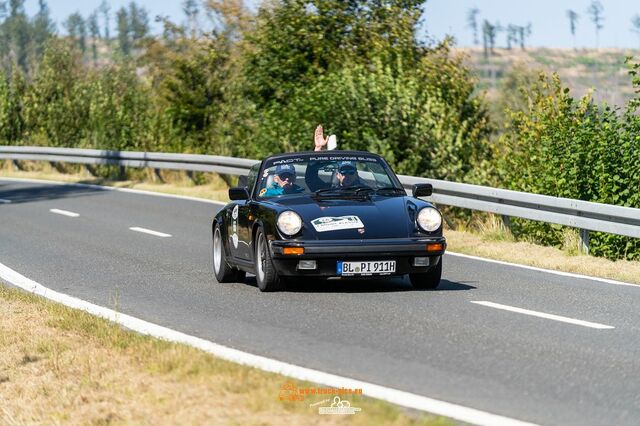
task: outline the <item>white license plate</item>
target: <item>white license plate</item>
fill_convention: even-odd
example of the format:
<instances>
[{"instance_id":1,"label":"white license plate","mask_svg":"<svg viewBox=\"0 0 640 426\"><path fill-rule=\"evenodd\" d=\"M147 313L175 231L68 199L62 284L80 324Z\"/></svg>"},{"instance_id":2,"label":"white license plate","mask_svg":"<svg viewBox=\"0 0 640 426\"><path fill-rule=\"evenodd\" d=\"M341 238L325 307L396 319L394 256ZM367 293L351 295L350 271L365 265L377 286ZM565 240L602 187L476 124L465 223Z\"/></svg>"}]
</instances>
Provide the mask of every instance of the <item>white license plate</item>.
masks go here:
<instances>
[{"instance_id":1,"label":"white license plate","mask_svg":"<svg viewBox=\"0 0 640 426\"><path fill-rule=\"evenodd\" d=\"M357 276L380 275L389 275L396 272L396 260L388 260L386 261L363 261L353 262L337 261L337 275L342 276Z\"/></svg>"}]
</instances>

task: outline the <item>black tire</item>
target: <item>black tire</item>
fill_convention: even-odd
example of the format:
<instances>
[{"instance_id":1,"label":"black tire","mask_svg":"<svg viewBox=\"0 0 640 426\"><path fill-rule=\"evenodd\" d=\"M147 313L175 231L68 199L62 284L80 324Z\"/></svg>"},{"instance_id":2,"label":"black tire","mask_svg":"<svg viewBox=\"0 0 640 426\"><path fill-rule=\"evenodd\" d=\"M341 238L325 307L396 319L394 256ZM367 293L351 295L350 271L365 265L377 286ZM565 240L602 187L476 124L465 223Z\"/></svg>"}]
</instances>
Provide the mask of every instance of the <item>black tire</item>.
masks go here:
<instances>
[{"instance_id":1,"label":"black tire","mask_svg":"<svg viewBox=\"0 0 640 426\"><path fill-rule=\"evenodd\" d=\"M243 282L247 273L232 267L227 263L224 247L224 242L221 235L220 225L216 224L213 233L213 255L212 257L214 273L216 278L219 283L238 282Z\"/></svg>"},{"instance_id":2,"label":"black tire","mask_svg":"<svg viewBox=\"0 0 640 426\"><path fill-rule=\"evenodd\" d=\"M258 229L255 239L255 246L254 259L257 285L261 292L271 292L284 290L285 286L284 280L278 275L275 269L264 233L262 229Z\"/></svg>"},{"instance_id":3,"label":"black tire","mask_svg":"<svg viewBox=\"0 0 640 426\"><path fill-rule=\"evenodd\" d=\"M425 273L410 273L409 276L411 283L414 288L421 289L436 289L439 285L441 280L442 270L442 263L443 261L441 257L437 265Z\"/></svg>"}]
</instances>

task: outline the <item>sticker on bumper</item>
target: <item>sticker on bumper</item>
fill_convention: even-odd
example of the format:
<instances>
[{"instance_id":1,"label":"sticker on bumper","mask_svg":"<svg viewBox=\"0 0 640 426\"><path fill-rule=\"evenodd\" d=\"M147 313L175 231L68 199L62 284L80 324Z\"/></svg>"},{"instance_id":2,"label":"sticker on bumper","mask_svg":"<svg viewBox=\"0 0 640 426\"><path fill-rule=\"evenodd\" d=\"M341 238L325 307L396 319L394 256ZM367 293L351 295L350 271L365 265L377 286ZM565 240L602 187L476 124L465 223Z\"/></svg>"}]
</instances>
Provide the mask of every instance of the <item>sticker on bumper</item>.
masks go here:
<instances>
[{"instance_id":1,"label":"sticker on bumper","mask_svg":"<svg viewBox=\"0 0 640 426\"><path fill-rule=\"evenodd\" d=\"M336 231L334 230L353 229L364 228L364 225L358 216L343 216L339 217L323 217L317 218L311 221L311 223L317 232Z\"/></svg>"}]
</instances>

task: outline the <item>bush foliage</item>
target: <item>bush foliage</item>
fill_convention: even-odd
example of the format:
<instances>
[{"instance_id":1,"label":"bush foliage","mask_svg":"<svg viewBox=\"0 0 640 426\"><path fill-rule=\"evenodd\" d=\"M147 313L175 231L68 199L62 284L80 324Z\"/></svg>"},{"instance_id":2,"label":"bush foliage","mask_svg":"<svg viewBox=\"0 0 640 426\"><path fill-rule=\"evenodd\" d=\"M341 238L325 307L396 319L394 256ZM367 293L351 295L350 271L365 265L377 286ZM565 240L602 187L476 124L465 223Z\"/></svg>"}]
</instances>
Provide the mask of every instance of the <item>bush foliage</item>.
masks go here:
<instances>
[{"instance_id":1,"label":"bush foliage","mask_svg":"<svg viewBox=\"0 0 640 426\"><path fill-rule=\"evenodd\" d=\"M593 103L590 93L577 100L571 97L569 89L563 87L557 75L550 77L541 74L538 82L527 90L528 109L512 112L509 129L502 137L501 146L503 150L497 163L501 181L509 189L581 200L640 208L640 162L638 157L640 150L640 118L637 113L639 100L632 101L623 109ZM594 233L590 240L592 253L612 258L640 259L640 241L608 234ZM546 244L561 244L563 237L563 228L530 221L515 221L515 232ZM632 65L630 69L635 87L640 87L636 73L639 65Z\"/></svg>"},{"instance_id":2,"label":"bush foliage","mask_svg":"<svg viewBox=\"0 0 640 426\"><path fill-rule=\"evenodd\" d=\"M481 180L484 160L489 156L487 111L480 96L474 95L474 81L462 58L452 55L447 42L429 47L416 42L416 30L423 0L348 0L279 0L263 5L254 17L236 1L209 2L210 12L217 16L219 25L213 32L194 35L192 29L165 22L164 37L148 38L137 44L138 57L122 56L119 50L107 64L96 68L95 61L86 61L75 40L51 37L34 72L25 76L19 67L0 82L1 143L131 150L173 151L259 157L286 150L311 150L313 130L321 122L329 132L337 134L341 148L373 150L386 156L399 172L457 180Z\"/></svg>"}]
</instances>

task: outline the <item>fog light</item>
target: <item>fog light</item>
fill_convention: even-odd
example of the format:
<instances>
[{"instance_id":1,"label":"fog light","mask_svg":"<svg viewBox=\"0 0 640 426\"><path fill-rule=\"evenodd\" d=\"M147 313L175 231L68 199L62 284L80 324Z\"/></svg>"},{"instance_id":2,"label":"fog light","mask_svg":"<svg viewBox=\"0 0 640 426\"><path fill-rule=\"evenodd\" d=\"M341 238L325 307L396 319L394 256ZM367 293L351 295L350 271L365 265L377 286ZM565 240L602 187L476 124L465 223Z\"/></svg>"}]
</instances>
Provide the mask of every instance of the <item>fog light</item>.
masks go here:
<instances>
[{"instance_id":1,"label":"fog light","mask_svg":"<svg viewBox=\"0 0 640 426\"><path fill-rule=\"evenodd\" d=\"M298 264L298 269L301 270L314 270L318 267L315 260L300 260Z\"/></svg>"},{"instance_id":2,"label":"fog light","mask_svg":"<svg viewBox=\"0 0 640 426\"><path fill-rule=\"evenodd\" d=\"M438 252L444 250L444 245L441 243L432 243L426 245L426 251L429 252Z\"/></svg>"},{"instance_id":3,"label":"fog light","mask_svg":"<svg viewBox=\"0 0 640 426\"><path fill-rule=\"evenodd\" d=\"M286 255L300 255L304 254L304 248L302 247L284 247L283 250L283 254Z\"/></svg>"},{"instance_id":4,"label":"fog light","mask_svg":"<svg viewBox=\"0 0 640 426\"><path fill-rule=\"evenodd\" d=\"M427 257L415 257L414 260L413 266L420 267L424 267L429 266L429 258Z\"/></svg>"}]
</instances>

